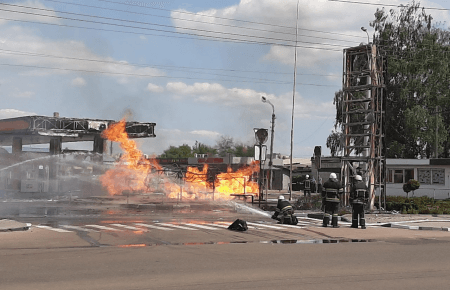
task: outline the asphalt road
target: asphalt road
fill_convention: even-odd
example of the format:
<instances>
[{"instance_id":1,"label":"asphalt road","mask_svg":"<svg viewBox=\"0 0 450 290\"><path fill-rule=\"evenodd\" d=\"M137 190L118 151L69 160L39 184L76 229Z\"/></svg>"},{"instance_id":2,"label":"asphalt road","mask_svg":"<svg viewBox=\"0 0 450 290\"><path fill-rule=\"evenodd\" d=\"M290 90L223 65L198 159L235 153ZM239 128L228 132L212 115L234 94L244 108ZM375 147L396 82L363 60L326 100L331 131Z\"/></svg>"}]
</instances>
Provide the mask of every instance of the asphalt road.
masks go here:
<instances>
[{"instance_id":1,"label":"asphalt road","mask_svg":"<svg viewBox=\"0 0 450 290\"><path fill-rule=\"evenodd\" d=\"M180 211L126 212L114 211L97 215L41 217L21 217L20 221L29 222L33 225L29 231L0 233L0 290L21 289L106 289L110 290L171 289L302 289L448 289L450 264L450 233L442 231L417 231L378 227L369 227L365 230L350 229L344 222L338 229L320 227L320 221L301 219L298 227L292 227L276 225L267 217L235 211L212 210L208 211ZM228 231L225 226L237 218L247 220L250 226L247 232Z\"/></svg>"}]
</instances>

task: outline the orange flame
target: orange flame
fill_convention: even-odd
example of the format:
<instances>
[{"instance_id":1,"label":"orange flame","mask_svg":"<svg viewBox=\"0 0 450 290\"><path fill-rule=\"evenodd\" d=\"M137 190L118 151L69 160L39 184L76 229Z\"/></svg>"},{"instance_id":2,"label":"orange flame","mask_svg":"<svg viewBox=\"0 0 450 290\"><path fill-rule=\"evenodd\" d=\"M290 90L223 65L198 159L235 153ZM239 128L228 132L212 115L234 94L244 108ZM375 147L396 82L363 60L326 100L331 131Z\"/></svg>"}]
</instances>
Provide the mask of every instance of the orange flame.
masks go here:
<instances>
[{"instance_id":1,"label":"orange flame","mask_svg":"<svg viewBox=\"0 0 450 290\"><path fill-rule=\"evenodd\" d=\"M259 171L259 163L256 161L251 164L234 172L229 167L226 173L221 173L215 176L208 172L208 164L204 165L202 171L195 167L188 167L185 178L185 182L181 185L169 180L163 175L158 175L157 180L163 179L163 190L168 193L168 198L203 199L229 199L233 197L232 194L250 194L258 196L259 188L256 182L252 181L253 174ZM111 141L119 142L124 152L120 159L119 163L99 178L101 182L111 195L116 195L121 194L125 191L136 192L151 192L156 190L149 185L152 178L156 176L153 172L153 169L162 170L162 167L157 163L156 159L146 159L138 148L136 142L129 139L125 129L125 120L121 120L120 122L112 125L103 132L103 137Z\"/></svg>"}]
</instances>

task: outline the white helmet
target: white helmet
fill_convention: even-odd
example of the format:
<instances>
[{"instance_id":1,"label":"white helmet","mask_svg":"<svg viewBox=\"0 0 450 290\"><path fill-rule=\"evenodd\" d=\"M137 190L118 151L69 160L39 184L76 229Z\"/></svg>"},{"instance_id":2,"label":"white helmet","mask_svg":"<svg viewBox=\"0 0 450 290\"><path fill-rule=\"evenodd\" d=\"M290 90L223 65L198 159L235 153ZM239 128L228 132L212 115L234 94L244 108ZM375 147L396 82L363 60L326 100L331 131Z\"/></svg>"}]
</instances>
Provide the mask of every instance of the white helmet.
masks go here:
<instances>
[{"instance_id":1,"label":"white helmet","mask_svg":"<svg viewBox=\"0 0 450 290\"><path fill-rule=\"evenodd\" d=\"M282 195L281 195L277 198L280 200L284 200L284 196Z\"/></svg>"},{"instance_id":2,"label":"white helmet","mask_svg":"<svg viewBox=\"0 0 450 290\"><path fill-rule=\"evenodd\" d=\"M306 175L306 179L309 179L309 175Z\"/></svg>"},{"instance_id":3,"label":"white helmet","mask_svg":"<svg viewBox=\"0 0 450 290\"><path fill-rule=\"evenodd\" d=\"M331 173L329 178L332 179L337 179L337 175L335 173Z\"/></svg>"},{"instance_id":4,"label":"white helmet","mask_svg":"<svg viewBox=\"0 0 450 290\"><path fill-rule=\"evenodd\" d=\"M356 175L355 178L355 180L360 181L362 181L362 177L360 175Z\"/></svg>"}]
</instances>

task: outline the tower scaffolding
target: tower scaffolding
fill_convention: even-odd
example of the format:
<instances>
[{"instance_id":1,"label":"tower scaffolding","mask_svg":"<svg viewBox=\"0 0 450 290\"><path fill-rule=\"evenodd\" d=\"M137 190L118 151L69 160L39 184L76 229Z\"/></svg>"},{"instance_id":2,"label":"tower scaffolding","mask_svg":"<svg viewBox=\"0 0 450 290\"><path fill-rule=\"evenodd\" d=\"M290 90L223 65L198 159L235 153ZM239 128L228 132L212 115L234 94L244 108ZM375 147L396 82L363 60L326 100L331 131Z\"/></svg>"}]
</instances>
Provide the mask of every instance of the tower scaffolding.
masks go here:
<instances>
[{"instance_id":1,"label":"tower scaffolding","mask_svg":"<svg viewBox=\"0 0 450 290\"><path fill-rule=\"evenodd\" d=\"M384 148L385 96L386 64L384 59L380 54L375 45L370 44L344 49L343 70L342 130L343 134L342 144L343 148L341 173L343 177L345 197L343 203L348 206L351 186L355 175L361 175L369 187L370 209L374 209L375 194L379 191L380 205L385 195L385 159Z\"/></svg>"}]
</instances>

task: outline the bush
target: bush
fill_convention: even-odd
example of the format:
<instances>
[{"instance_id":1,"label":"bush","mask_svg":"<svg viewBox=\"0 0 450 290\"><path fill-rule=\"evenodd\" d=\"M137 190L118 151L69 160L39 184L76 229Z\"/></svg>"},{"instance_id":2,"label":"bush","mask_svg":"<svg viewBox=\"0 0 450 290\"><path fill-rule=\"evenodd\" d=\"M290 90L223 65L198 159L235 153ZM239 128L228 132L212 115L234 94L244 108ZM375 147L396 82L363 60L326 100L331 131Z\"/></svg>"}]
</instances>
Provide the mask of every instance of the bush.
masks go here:
<instances>
[{"instance_id":1,"label":"bush","mask_svg":"<svg viewBox=\"0 0 450 290\"><path fill-rule=\"evenodd\" d=\"M397 196L393 197L389 196L386 199L386 210L391 211L395 210L400 212L404 214L450 214L450 200L441 200L437 201L432 198L426 196L418 197L407 198L402 196Z\"/></svg>"},{"instance_id":2,"label":"bush","mask_svg":"<svg viewBox=\"0 0 450 290\"><path fill-rule=\"evenodd\" d=\"M417 180L411 179L408 182L403 185L403 189L406 194L407 192L407 198L410 191L414 191L420 188L420 184Z\"/></svg>"}]
</instances>

